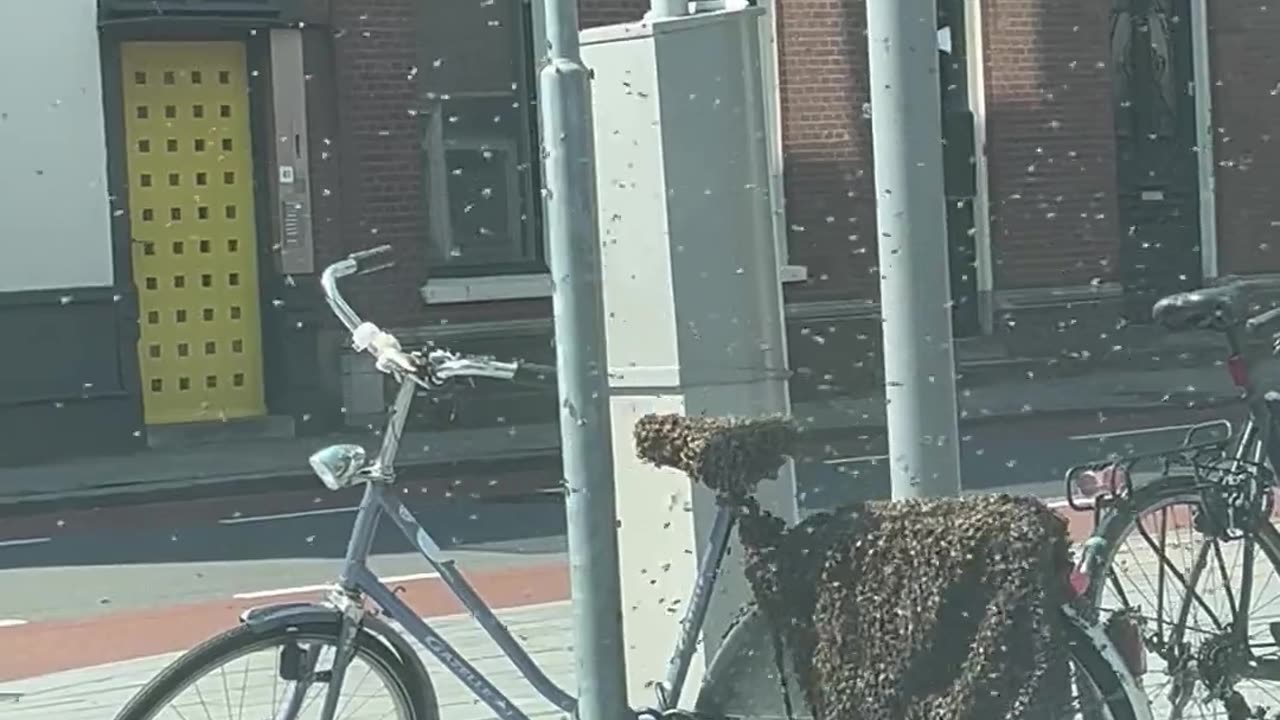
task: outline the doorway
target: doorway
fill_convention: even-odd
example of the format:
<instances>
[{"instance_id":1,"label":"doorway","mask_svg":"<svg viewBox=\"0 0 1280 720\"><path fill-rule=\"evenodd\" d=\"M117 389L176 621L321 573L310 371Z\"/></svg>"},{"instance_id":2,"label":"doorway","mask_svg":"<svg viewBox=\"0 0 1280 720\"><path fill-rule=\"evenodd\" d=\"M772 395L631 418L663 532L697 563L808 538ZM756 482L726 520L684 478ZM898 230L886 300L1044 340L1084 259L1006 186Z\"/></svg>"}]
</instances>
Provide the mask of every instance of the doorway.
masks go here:
<instances>
[{"instance_id":1,"label":"doorway","mask_svg":"<svg viewBox=\"0 0 1280 720\"><path fill-rule=\"evenodd\" d=\"M261 317L246 49L241 42L163 42L141 41L122 44L121 63L133 274L138 291L141 333L138 344L145 422L149 425L224 420L265 415Z\"/></svg>"},{"instance_id":2,"label":"doorway","mask_svg":"<svg viewBox=\"0 0 1280 720\"><path fill-rule=\"evenodd\" d=\"M1113 0L1110 29L1113 106L1117 144L1118 208L1121 236L1120 257L1127 318L1134 322L1149 322L1152 304L1163 295L1198 287L1202 281L1198 166L1196 152L1195 104L1190 0Z\"/></svg>"},{"instance_id":3,"label":"doorway","mask_svg":"<svg viewBox=\"0 0 1280 720\"><path fill-rule=\"evenodd\" d=\"M975 336L981 333L975 220L976 168L974 137L974 114L970 105L965 0L938 0L938 45L940 101L942 116L944 184L953 333L958 338Z\"/></svg>"}]
</instances>

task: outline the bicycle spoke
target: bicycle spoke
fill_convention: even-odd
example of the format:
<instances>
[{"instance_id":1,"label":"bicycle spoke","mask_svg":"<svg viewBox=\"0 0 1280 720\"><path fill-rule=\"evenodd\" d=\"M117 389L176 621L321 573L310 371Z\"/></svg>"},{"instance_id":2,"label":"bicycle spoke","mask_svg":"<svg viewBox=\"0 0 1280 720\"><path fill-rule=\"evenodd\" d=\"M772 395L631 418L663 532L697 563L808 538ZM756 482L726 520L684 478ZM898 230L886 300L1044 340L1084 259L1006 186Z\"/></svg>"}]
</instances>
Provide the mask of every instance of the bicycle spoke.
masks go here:
<instances>
[{"instance_id":1,"label":"bicycle spoke","mask_svg":"<svg viewBox=\"0 0 1280 720\"><path fill-rule=\"evenodd\" d=\"M1225 566L1225 561L1222 557L1221 547L1216 540L1212 540L1208 545L1212 548L1224 586L1224 591L1227 596L1228 609L1232 611L1233 615L1232 621L1234 626L1238 627L1241 619L1239 615L1239 609L1232 594L1230 578Z\"/></svg>"},{"instance_id":2,"label":"bicycle spoke","mask_svg":"<svg viewBox=\"0 0 1280 720\"><path fill-rule=\"evenodd\" d=\"M1185 588L1190 590L1190 586L1185 576L1173 567L1167 556L1157 551L1157 558L1162 568L1167 568L1174 577ZM1225 627L1205 602L1201 601L1201 605L1210 616L1214 623L1221 627ZM1141 536L1155 549L1154 544L1146 530L1139 525L1138 530Z\"/></svg>"},{"instance_id":3,"label":"bicycle spoke","mask_svg":"<svg viewBox=\"0 0 1280 720\"><path fill-rule=\"evenodd\" d=\"M323 697L330 686L326 666L335 642L327 636L316 638L300 633L265 638L256 642L252 633L241 649L235 650L207 665L199 666L183 677L148 713L137 717L153 720L171 716L184 720L192 720L191 705L200 705L198 716L208 720L317 720L321 714L321 703L314 702L317 696ZM360 645L355 646L346 683L334 688L338 702L334 720L369 720L381 717L414 720L412 700L395 657L389 651ZM257 655L269 653L267 662L258 662Z\"/></svg>"},{"instance_id":4,"label":"bicycle spoke","mask_svg":"<svg viewBox=\"0 0 1280 720\"><path fill-rule=\"evenodd\" d=\"M201 707L204 709L207 720L213 720L212 715L210 714L207 701L204 700L203 693L200 692L198 684L193 686L196 691L197 696L201 703Z\"/></svg>"},{"instance_id":5,"label":"bicycle spoke","mask_svg":"<svg viewBox=\"0 0 1280 720\"><path fill-rule=\"evenodd\" d=\"M237 713L238 717L243 718L244 716L244 705L249 675L249 670L251 666L251 662L246 662L243 674L242 681L244 684L241 689Z\"/></svg>"},{"instance_id":6,"label":"bicycle spoke","mask_svg":"<svg viewBox=\"0 0 1280 720\"><path fill-rule=\"evenodd\" d=\"M1111 537L1103 581L1095 584L1099 609L1107 616L1114 611L1136 611L1149 660L1142 683L1162 720L1209 718L1225 718L1224 696L1210 696L1209 677L1240 694L1253 709L1266 707L1273 714L1280 708L1280 649L1269 635L1270 624L1280 619L1274 610L1280 607L1280 586L1274 578L1280 543L1247 535L1238 541L1217 539L1200 532L1197 515L1206 511L1194 490L1143 511Z\"/></svg>"}]
</instances>

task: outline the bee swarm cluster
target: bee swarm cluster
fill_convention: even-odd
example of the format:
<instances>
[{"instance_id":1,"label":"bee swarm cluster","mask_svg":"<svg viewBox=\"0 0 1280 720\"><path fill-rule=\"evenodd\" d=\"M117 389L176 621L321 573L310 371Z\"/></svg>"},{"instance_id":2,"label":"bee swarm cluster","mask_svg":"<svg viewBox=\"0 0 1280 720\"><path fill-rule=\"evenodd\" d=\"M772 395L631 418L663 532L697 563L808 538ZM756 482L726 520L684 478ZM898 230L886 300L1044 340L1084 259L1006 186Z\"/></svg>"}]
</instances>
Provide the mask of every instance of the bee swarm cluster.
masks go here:
<instances>
[{"instance_id":1,"label":"bee swarm cluster","mask_svg":"<svg viewBox=\"0 0 1280 720\"><path fill-rule=\"evenodd\" d=\"M795 429L782 419L751 421L647 415L636 425L635 438L639 457L651 463L681 469L739 511L739 531L746 554L746 574L758 602L788 650L816 720L1036 720L1059 717L1069 703L1068 646L1058 607L1072 599L1068 583L1070 560L1066 522L1037 500L1006 495L859 504L809 517L793 529L760 508L750 496L760 478L774 475L795 438Z\"/></svg>"},{"instance_id":2,"label":"bee swarm cluster","mask_svg":"<svg viewBox=\"0 0 1280 720\"><path fill-rule=\"evenodd\" d=\"M797 428L783 416L752 419L687 417L670 414L662 415L650 414L641 418L635 425L634 436L638 455L642 460L658 466L677 469L723 496L743 499L752 492L759 481L774 477L797 437Z\"/></svg>"}]
</instances>

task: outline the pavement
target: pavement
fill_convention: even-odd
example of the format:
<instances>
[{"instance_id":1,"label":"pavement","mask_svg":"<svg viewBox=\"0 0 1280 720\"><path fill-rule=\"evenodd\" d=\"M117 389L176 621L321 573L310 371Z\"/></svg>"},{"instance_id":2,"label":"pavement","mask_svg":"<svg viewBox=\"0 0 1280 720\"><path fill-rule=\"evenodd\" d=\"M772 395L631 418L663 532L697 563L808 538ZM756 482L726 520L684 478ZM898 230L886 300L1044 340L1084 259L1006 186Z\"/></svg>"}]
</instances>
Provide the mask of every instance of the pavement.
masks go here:
<instances>
[{"instance_id":1,"label":"pavement","mask_svg":"<svg viewBox=\"0 0 1280 720\"><path fill-rule=\"evenodd\" d=\"M55 621L0 628L0 641L8 647L23 647L24 661L15 654L0 655L0 696L5 720L84 720L108 718L144 684L190 645L233 623L238 610L251 602L224 603L211 613L181 607L167 619L138 617L132 622L115 618L108 623L64 623ZM575 690L568 578L562 559L554 565L499 571L468 571L481 594L497 608L499 616L551 679L567 690ZM532 718L564 716L536 695L473 620L445 601L442 587L430 577L401 581L407 601L509 698ZM488 720L496 715L472 695L420 645L414 645L424 659L441 707L441 716L453 720ZM1258 575L1255 607L1273 606L1280 597L1280 584L1272 573ZM81 665L52 669L31 666L43 650L69 657L68 647L77 649ZM1059 508L1069 521L1074 540L1086 537L1092 523L1087 515ZM1153 666L1147 684L1159 711L1164 701L1161 668ZM1140 582L1156 562L1139 551L1124 561L1142 565L1142 572L1129 574ZM314 590L245 599L267 603L316 595ZM255 680L248 695L266 702L262 683ZM117 656L84 654L95 642ZM262 682L274 675L264 672Z\"/></svg>"},{"instance_id":2,"label":"pavement","mask_svg":"<svg viewBox=\"0 0 1280 720\"><path fill-rule=\"evenodd\" d=\"M24 682L0 685L0 693L21 693L17 700L0 709L5 720L108 720L141 686L180 654L173 652L38 677ZM571 691L575 687L568 601L562 600L509 609L498 615L552 680ZM466 615L445 615L431 619L432 626L530 718L559 717L563 714L531 690L484 632ZM417 642L413 644L423 658L438 697L440 716L449 720L478 720L495 717L491 710L470 694L465 687ZM379 717L372 713L361 717Z\"/></svg>"},{"instance_id":3,"label":"pavement","mask_svg":"<svg viewBox=\"0 0 1280 720\"><path fill-rule=\"evenodd\" d=\"M375 451L382 436L372 431L324 436L232 441L209 444L148 450L126 455L85 458L20 467L0 467L0 505L55 502L71 499L94 498L184 490L206 486L251 487L293 485L312 476L305 459L316 450L334 443L357 443ZM558 430L554 424L410 433L403 436L397 464L405 478L426 477L439 468L449 468L456 478L456 465L478 465L476 459L484 459L483 475L488 476L514 462L521 466L558 459ZM528 491L527 483L518 486L521 491Z\"/></svg>"},{"instance_id":4,"label":"pavement","mask_svg":"<svg viewBox=\"0 0 1280 720\"><path fill-rule=\"evenodd\" d=\"M105 717L173 654L230 625L239 611L252 605L313 596L331 579L345 548L359 489L330 493L302 474L286 482L265 480L282 467L263 449L260 477L228 482L218 469L236 450L221 446L161 452L178 467L164 470L141 459L98 460L0 473L0 483L25 476L30 492L0 502L0 647L22 647L21 653L0 653L0 702L22 695L11 707L0 704L0 718ZM1144 452L1176 444L1189 424L1240 414L1223 369L1193 368L1040 380L1025 378L961 390L961 448L966 492L1002 491L1060 498L1065 468L1108 454ZM569 594L564 539L564 514L558 493L529 493L529 489L560 488L554 427L528 433L524 427L503 429L528 451L547 445L543 459L505 458L475 466L444 450L457 435L413 436L404 444L412 459L396 489L491 603L522 627L556 678L573 685L556 667L569 668L570 647L563 632ZM809 443L796 458L802 509L810 512L856 500L889 496L882 404L870 399L837 398L821 404L797 403L795 416L810 427ZM372 567L397 587L420 615L438 618L460 644L484 641L458 617L447 617L462 610L402 539L384 531L375 545ZM489 716L436 666L431 668L450 719ZM494 650L469 644L481 669L503 667ZM135 482L103 489L101 477L122 478L129 463L137 463ZM297 458L327 440L288 441ZM1072 515L1074 533L1087 532L1089 517ZM60 476L58 468L76 468L81 485ZM495 437L470 434L473 450ZM204 467L194 484L183 467Z\"/></svg>"},{"instance_id":5,"label":"pavement","mask_svg":"<svg viewBox=\"0 0 1280 720\"><path fill-rule=\"evenodd\" d=\"M374 449L379 439L373 431L337 436L244 441L151 450L131 455L81 459L14 468L0 468L0 508L20 504L42 504L197 490L218 494L217 486L241 488L297 488L310 481L305 459L312 451L333 442L357 442ZM961 423L1016 422L1055 416L1084 414L1097 418L1098 430L1105 431L1109 416L1126 413L1197 412L1230 405L1238 396L1222 366L1152 370L1110 370L1076 377L1038 378L1030 371L996 382L960 388L958 399ZM554 423L405 434L399 464L405 479L428 481L439 472L478 476L467 491L479 494L521 494L560 487L558 456L559 432ZM832 436L867 437L869 444L884 433L885 407L881 397L835 396L826 400L795 402L792 413L812 438L807 454L823 455Z\"/></svg>"}]
</instances>

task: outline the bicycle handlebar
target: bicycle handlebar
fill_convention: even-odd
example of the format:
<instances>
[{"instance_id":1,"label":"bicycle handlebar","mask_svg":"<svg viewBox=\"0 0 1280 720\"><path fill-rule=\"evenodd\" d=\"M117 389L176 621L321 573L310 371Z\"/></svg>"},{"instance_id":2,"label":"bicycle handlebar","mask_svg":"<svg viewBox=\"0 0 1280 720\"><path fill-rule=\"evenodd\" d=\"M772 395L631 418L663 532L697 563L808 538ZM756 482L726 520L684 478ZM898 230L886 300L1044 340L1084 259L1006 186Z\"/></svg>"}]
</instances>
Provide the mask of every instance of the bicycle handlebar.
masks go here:
<instances>
[{"instance_id":1,"label":"bicycle handlebar","mask_svg":"<svg viewBox=\"0 0 1280 720\"><path fill-rule=\"evenodd\" d=\"M355 274L369 274L392 267L396 264L394 258L388 257L392 250L391 245L385 244L350 254L347 258L355 262Z\"/></svg>"},{"instance_id":2,"label":"bicycle handlebar","mask_svg":"<svg viewBox=\"0 0 1280 720\"><path fill-rule=\"evenodd\" d=\"M1245 324L1246 330L1251 333L1256 333L1261 328L1275 321L1280 318L1280 306L1261 313L1247 320Z\"/></svg>"},{"instance_id":3,"label":"bicycle handlebar","mask_svg":"<svg viewBox=\"0 0 1280 720\"><path fill-rule=\"evenodd\" d=\"M351 275L370 274L393 267L396 262L388 256L392 251L391 245L383 245L351 254L329 265L321 274L320 283L326 302L351 335L353 346L360 351L367 351L375 357L375 365L380 371L412 378L422 387L460 377L481 377L533 384L555 384L555 367L514 361L499 361L491 357L462 355L440 349L432 350L424 357L419 353L405 352L395 336L360 317L342 295L338 281Z\"/></svg>"}]
</instances>

